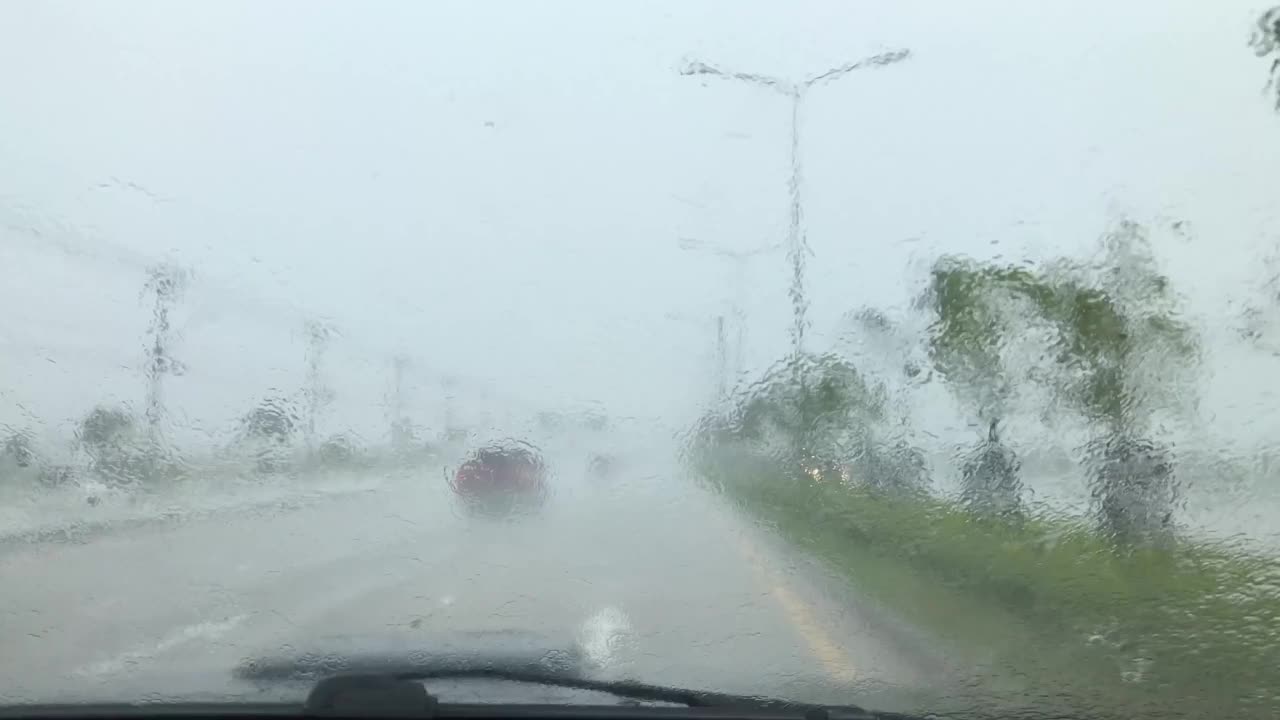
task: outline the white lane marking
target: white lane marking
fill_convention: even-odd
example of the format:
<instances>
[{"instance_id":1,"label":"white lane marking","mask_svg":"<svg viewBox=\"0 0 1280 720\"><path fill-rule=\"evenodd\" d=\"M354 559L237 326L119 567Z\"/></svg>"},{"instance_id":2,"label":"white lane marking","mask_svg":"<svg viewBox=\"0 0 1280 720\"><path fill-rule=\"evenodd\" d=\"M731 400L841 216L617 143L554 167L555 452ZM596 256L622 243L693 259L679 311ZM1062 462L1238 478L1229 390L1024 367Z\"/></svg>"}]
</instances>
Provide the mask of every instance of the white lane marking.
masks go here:
<instances>
[{"instance_id":1,"label":"white lane marking","mask_svg":"<svg viewBox=\"0 0 1280 720\"><path fill-rule=\"evenodd\" d=\"M632 629L630 620L626 614L616 607L609 606L600 609L583 623L579 633L578 643L589 661L600 668L609 668L618 662L617 651L629 640Z\"/></svg>"},{"instance_id":2,"label":"white lane marking","mask_svg":"<svg viewBox=\"0 0 1280 720\"><path fill-rule=\"evenodd\" d=\"M124 652L104 660L89 664L78 669L75 674L85 676L99 676L116 674L140 662L152 659L161 654L185 644L197 640L210 641L215 640L233 629L246 619L248 615L236 615L220 621L209 621L182 627L161 638L159 641Z\"/></svg>"}]
</instances>

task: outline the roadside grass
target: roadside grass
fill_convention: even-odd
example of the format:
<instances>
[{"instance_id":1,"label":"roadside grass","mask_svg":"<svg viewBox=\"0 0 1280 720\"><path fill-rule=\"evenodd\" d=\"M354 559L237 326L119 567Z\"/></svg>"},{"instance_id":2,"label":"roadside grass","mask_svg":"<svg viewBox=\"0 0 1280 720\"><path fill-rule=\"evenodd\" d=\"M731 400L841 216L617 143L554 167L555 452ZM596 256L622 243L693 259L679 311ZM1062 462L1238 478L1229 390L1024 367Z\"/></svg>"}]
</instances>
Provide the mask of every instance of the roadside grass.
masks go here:
<instances>
[{"instance_id":1,"label":"roadside grass","mask_svg":"<svg viewBox=\"0 0 1280 720\"><path fill-rule=\"evenodd\" d=\"M981 521L946 502L932 497L892 498L862 488L785 479L785 473L715 472L717 486L751 516L774 527L783 538L819 556L844 574L857 591L880 602L945 646L971 672L955 706L974 709L980 704L1025 701L1035 707L1065 708L1086 716L1235 717L1280 717L1280 561L1230 546L1175 540L1162 547L1118 549L1080 523L1061 518L1035 518L1016 523Z\"/></svg>"}]
</instances>

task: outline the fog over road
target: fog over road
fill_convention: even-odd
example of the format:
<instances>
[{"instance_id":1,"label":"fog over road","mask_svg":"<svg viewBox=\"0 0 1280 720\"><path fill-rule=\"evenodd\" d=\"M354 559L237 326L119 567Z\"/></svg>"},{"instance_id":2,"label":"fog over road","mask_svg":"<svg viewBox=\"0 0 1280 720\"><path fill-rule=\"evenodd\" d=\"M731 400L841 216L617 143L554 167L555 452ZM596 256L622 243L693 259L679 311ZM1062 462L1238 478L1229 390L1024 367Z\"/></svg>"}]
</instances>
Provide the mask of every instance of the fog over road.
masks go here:
<instances>
[{"instance_id":1,"label":"fog over road","mask_svg":"<svg viewBox=\"0 0 1280 720\"><path fill-rule=\"evenodd\" d=\"M580 647L599 675L713 690L888 706L942 680L943 663L910 645L883 613L832 591L833 582L740 518L719 499L670 474L633 469L605 487L561 471L554 499L541 515L505 524L459 516L437 468L390 479L379 489L317 500L301 507L225 512L180 523L132 526L73 543L13 544L0 551L7 600L0 616L0 675L6 678L2 702L104 699L260 698L262 690L232 678L231 670L246 658L314 653L431 651L511 637L556 649ZM291 697L298 689L266 690L270 697Z\"/></svg>"}]
</instances>

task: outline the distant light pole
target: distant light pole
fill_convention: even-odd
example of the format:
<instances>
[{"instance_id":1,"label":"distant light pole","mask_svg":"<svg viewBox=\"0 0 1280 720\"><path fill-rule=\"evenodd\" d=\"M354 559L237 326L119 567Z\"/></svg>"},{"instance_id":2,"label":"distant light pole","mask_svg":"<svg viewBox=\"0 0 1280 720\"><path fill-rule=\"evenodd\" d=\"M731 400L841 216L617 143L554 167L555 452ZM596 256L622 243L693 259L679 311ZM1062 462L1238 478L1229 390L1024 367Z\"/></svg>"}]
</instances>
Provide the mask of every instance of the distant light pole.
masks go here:
<instances>
[{"instance_id":1,"label":"distant light pole","mask_svg":"<svg viewBox=\"0 0 1280 720\"><path fill-rule=\"evenodd\" d=\"M791 135L790 221L787 242L787 252L792 268L792 283L789 293L793 307L792 345L794 355L798 357L802 352L806 322L807 301L804 292L804 259L809 250L802 229L802 207L800 191L801 176L799 122L801 104L810 89L817 85L832 82L855 70L883 67L906 59L911 55L909 50L902 49L875 55L828 70L798 82L763 75L735 72L697 61L690 61L679 71L683 75L711 75L745 82L783 94L792 100Z\"/></svg>"},{"instance_id":2,"label":"distant light pole","mask_svg":"<svg viewBox=\"0 0 1280 720\"><path fill-rule=\"evenodd\" d=\"M682 236L679 240L679 247L684 250L693 251L706 251L717 257L731 261L734 266L731 309L736 327L733 369L735 377L743 371L743 349L745 345L745 337L746 317L745 313L746 269L747 264L752 258L778 249L782 246L780 242L742 250L737 250L718 244Z\"/></svg>"},{"instance_id":3,"label":"distant light pole","mask_svg":"<svg viewBox=\"0 0 1280 720\"><path fill-rule=\"evenodd\" d=\"M390 435L392 447L398 451L404 451L412 442L412 426L405 413L404 388L404 375L410 364L408 355L401 353L392 357L391 362L392 374Z\"/></svg>"},{"instance_id":4,"label":"distant light pole","mask_svg":"<svg viewBox=\"0 0 1280 720\"><path fill-rule=\"evenodd\" d=\"M715 353L716 369L715 373L716 399L720 403L727 398L727 344L724 327L724 314L715 315L711 320L715 330ZM704 318L694 318L682 313L669 312L664 315L667 320L685 322L705 327L708 321Z\"/></svg>"},{"instance_id":5,"label":"distant light pole","mask_svg":"<svg viewBox=\"0 0 1280 720\"><path fill-rule=\"evenodd\" d=\"M446 442L454 442L457 432L455 425L456 420L454 404L456 390L458 386L458 379L449 373L440 378L443 392L444 434Z\"/></svg>"},{"instance_id":6,"label":"distant light pole","mask_svg":"<svg viewBox=\"0 0 1280 720\"><path fill-rule=\"evenodd\" d=\"M403 374L409 363L408 357L402 353L392 357L392 412L393 420L398 422L404 415L403 388Z\"/></svg>"},{"instance_id":7,"label":"distant light pole","mask_svg":"<svg viewBox=\"0 0 1280 720\"><path fill-rule=\"evenodd\" d=\"M723 401L727 395L727 353L724 314L716 316L716 358L717 368L716 373L717 399Z\"/></svg>"},{"instance_id":8,"label":"distant light pole","mask_svg":"<svg viewBox=\"0 0 1280 720\"><path fill-rule=\"evenodd\" d=\"M333 325L323 320L309 319L304 323L304 332L307 344L306 360L307 366L307 386L305 393L307 404L306 423L304 433L308 451L314 453L318 445L316 423L321 410L333 400L333 390L325 384L323 374L323 357L329 346L332 339L337 333Z\"/></svg>"},{"instance_id":9,"label":"distant light pole","mask_svg":"<svg viewBox=\"0 0 1280 720\"><path fill-rule=\"evenodd\" d=\"M148 278L143 292L154 295L153 316L149 331L151 335L144 372L147 382L147 392L145 412L149 439L154 446L158 446L166 411L164 403L163 386L164 378L170 375L177 376L185 373L185 365L173 357L171 344L173 340L170 313L189 283L190 275L186 270L175 266L161 264L148 268Z\"/></svg>"}]
</instances>

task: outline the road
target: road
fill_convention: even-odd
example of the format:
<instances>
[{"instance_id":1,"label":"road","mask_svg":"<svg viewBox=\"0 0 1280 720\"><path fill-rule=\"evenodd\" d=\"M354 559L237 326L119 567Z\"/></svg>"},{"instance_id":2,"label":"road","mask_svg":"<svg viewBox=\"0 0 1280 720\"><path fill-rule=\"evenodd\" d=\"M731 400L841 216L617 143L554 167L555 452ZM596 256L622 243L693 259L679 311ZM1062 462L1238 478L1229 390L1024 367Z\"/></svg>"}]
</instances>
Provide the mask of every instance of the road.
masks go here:
<instances>
[{"instance_id":1,"label":"road","mask_svg":"<svg viewBox=\"0 0 1280 720\"><path fill-rule=\"evenodd\" d=\"M601 674L662 684L895 708L940 680L942 662L908 646L881 611L868 608L716 498L668 474L635 472L607 487L563 481L542 515L505 523L476 521L458 515L437 470L388 480L382 487L286 509L270 507L109 532L77 543L40 543L0 549L3 607L0 611L0 703L97 699L250 697L229 671L247 658L315 653L325 657L355 648L427 649L515 631L534 634L552 647L582 646Z\"/></svg>"}]
</instances>

